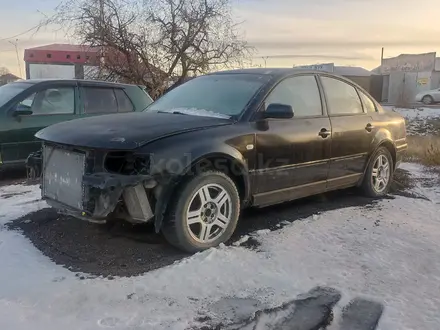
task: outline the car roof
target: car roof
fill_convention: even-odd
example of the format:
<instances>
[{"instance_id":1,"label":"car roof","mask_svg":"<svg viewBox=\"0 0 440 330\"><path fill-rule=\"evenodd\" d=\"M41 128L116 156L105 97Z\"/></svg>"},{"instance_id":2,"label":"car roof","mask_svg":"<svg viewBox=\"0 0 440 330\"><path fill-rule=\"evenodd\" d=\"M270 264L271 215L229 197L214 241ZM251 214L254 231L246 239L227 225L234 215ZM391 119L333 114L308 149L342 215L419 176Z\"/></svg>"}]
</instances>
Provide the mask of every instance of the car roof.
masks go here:
<instances>
[{"instance_id":1,"label":"car roof","mask_svg":"<svg viewBox=\"0 0 440 330\"><path fill-rule=\"evenodd\" d=\"M46 78L42 79L35 79L19 80L13 83L40 84L58 82L80 82L85 83L90 86L91 85L104 86L102 85L109 86L136 86L138 85L120 83L105 81L96 80L76 79L75 79L53 78Z\"/></svg>"},{"instance_id":2,"label":"car roof","mask_svg":"<svg viewBox=\"0 0 440 330\"><path fill-rule=\"evenodd\" d=\"M213 75L222 74L249 74L268 75L276 77L282 77L294 74L302 73L307 74L316 74L318 73L325 74L337 77L342 77L339 75L334 73L330 73L325 71L314 70L298 68L247 68L245 69L236 69L230 70L220 71L213 73Z\"/></svg>"}]
</instances>

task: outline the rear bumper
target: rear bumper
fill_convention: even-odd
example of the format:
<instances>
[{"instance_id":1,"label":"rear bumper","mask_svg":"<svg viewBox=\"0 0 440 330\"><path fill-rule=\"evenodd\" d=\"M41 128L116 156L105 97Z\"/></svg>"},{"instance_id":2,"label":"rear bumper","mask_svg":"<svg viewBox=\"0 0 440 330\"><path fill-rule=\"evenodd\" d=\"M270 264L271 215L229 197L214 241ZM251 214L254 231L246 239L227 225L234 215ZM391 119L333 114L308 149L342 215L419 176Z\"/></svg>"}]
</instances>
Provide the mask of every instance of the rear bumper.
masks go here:
<instances>
[{"instance_id":1,"label":"rear bumper","mask_svg":"<svg viewBox=\"0 0 440 330\"><path fill-rule=\"evenodd\" d=\"M395 168L398 168L400 165L406 152L408 148L408 146L405 142L405 144L399 145L396 149L396 161Z\"/></svg>"}]
</instances>

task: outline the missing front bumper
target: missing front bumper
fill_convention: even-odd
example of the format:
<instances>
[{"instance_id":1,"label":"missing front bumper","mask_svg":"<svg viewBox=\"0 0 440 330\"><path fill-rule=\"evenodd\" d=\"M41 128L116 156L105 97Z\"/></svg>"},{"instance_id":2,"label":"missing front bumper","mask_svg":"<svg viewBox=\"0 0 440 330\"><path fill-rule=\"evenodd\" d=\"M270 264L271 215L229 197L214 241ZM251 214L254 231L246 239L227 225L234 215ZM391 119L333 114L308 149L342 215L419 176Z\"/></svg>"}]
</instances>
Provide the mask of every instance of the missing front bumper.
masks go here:
<instances>
[{"instance_id":1,"label":"missing front bumper","mask_svg":"<svg viewBox=\"0 0 440 330\"><path fill-rule=\"evenodd\" d=\"M109 218L120 218L131 222L140 223L149 222L154 216L152 204L154 197L153 190L157 185L156 179L149 175L131 175L108 172L101 166L103 153L92 150L70 148L66 146L50 145L44 144L42 151L30 155L26 163L28 168L34 168L34 172L42 174L41 186L43 198L52 206L61 212L83 219L95 222L104 222Z\"/></svg>"},{"instance_id":2,"label":"missing front bumper","mask_svg":"<svg viewBox=\"0 0 440 330\"><path fill-rule=\"evenodd\" d=\"M109 217L120 218L135 223L145 223L153 220L154 214L150 199L147 193L148 189L154 188L158 183L150 176L141 175L137 176L131 176L108 173L104 172L83 176L83 184L85 193L83 203L84 207L80 209L70 206L53 198L45 196L43 198L47 200L48 204L59 210L60 212L85 220L102 223L106 221Z\"/></svg>"}]
</instances>

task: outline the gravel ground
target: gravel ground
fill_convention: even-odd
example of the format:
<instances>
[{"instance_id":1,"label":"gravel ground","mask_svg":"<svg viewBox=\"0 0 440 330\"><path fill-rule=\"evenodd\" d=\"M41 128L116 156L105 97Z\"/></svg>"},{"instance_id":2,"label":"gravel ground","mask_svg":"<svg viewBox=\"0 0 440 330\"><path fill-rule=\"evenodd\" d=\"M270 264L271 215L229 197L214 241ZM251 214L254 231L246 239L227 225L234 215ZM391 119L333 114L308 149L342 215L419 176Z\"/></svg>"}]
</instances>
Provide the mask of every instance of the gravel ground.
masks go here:
<instances>
[{"instance_id":1,"label":"gravel ground","mask_svg":"<svg viewBox=\"0 0 440 330\"><path fill-rule=\"evenodd\" d=\"M53 261L77 272L80 278L100 276L108 277L117 276L133 276L172 264L176 261L188 256L167 244L163 237L154 233L152 226L140 225L132 225L124 222L102 225L93 224L70 217L57 214L53 209L47 208L21 218L8 224L9 229L21 231L39 249ZM354 189L330 193L262 209L250 209L245 211L240 221L235 234L228 245L247 235L252 236L253 232L266 229L275 230L283 227L283 225L318 213L334 209L354 206L375 207L375 201L358 195ZM404 189L412 185L405 171L399 170L396 174L396 181L393 186L393 193L408 196ZM258 250L258 243L250 237L242 246ZM417 196L409 195L409 197L420 198Z\"/></svg>"}]
</instances>

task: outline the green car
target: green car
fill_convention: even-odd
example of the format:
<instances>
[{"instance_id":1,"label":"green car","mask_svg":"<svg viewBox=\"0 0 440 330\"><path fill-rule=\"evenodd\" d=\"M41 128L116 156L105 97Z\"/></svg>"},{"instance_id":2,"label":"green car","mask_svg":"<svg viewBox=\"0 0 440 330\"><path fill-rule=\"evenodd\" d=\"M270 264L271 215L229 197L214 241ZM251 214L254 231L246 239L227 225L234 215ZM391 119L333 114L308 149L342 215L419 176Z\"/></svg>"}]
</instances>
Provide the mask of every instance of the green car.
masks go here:
<instances>
[{"instance_id":1,"label":"green car","mask_svg":"<svg viewBox=\"0 0 440 330\"><path fill-rule=\"evenodd\" d=\"M55 123L83 117L125 112L141 111L153 102L143 86L88 80L46 79L42 80L24 80L8 84L0 87L0 170L9 167L24 166L27 158L30 153L37 151L41 148L41 142L36 140L34 136L36 132Z\"/></svg>"}]
</instances>

